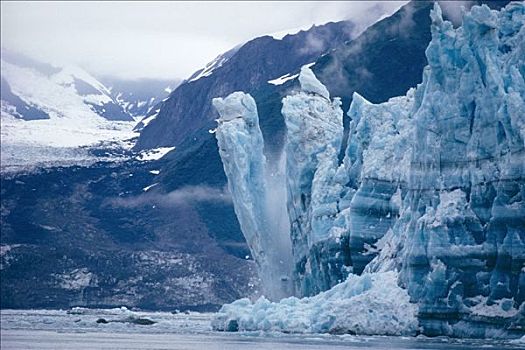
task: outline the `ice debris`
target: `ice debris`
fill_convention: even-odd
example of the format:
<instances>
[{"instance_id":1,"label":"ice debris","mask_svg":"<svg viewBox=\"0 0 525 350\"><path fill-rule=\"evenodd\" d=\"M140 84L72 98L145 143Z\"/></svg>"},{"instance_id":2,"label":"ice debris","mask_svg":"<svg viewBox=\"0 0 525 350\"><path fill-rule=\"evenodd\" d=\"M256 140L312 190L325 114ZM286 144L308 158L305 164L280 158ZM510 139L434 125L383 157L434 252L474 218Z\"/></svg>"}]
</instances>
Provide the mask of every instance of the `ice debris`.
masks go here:
<instances>
[{"instance_id":1,"label":"ice debris","mask_svg":"<svg viewBox=\"0 0 525 350\"><path fill-rule=\"evenodd\" d=\"M263 297L252 303L249 299L245 298L223 306L212 323L213 329L227 331L253 331L258 330L297 333L367 334L388 335L415 335L418 331L417 308L415 304L411 304L406 290L397 286L397 273L391 272L358 275L350 275L346 281L329 290L312 297L300 299L294 297L286 298L277 303L271 302Z\"/></svg>"}]
</instances>

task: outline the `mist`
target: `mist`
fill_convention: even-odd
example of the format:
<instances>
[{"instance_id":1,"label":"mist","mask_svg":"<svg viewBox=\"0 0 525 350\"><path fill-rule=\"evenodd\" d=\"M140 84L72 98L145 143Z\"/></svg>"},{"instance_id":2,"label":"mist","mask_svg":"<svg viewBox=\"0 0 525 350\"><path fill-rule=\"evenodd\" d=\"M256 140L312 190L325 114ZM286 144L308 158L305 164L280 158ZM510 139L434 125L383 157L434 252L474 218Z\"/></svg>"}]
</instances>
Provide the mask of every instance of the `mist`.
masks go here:
<instances>
[{"instance_id":1,"label":"mist","mask_svg":"<svg viewBox=\"0 0 525 350\"><path fill-rule=\"evenodd\" d=\"M348 19L354 22L357 28L363 29L380 18L392 13L406 2L371 2L363 1L341 2L286 2L137 2L1 2L1 39L3 47L24 54L41 61L57 65L75 64L98 76L111 76L124 79L138 79L143 78L166 79L186 78L221 53L253 38L293 28L297 31L328 22Z\"/></svg>"},{"instance_id":2,"label":"mist","mask_svg":"<svg viewBox=\"0 0 525 350\"><path fill-rule=\"evenodd\" d=\"M265 216L269 219L267 223L267 231L272 242L272 251L268 252L268 259L271 266L268 266L269 272L272 276L267 277L272 283L265 287L272 295L277 297L277 299L294 295L295 293L292 278L292 271L294 264L292 250L292 245L290 231L290 222L287 207L286 166L286 158L283 150L277 155L267 158L265 173Z\"/></svg>"},{"instance_id":3,"label":"mist","mask_svg":"<svg viewBox=\"0 0 525 350\"><path fill-rule=\"evenodd\" d=\"M156 206L164 208L170 208L202 203L218 203L231 204L232 200L227 187L221 188L216 188L203 185L199 186L186 186L168 193L148 192L137 196L121 198L115 198L109 201L109 204L115 207L133 208L145 206ZM149 188L154 188L154 185Z\"/></svg>"}]
</instances>

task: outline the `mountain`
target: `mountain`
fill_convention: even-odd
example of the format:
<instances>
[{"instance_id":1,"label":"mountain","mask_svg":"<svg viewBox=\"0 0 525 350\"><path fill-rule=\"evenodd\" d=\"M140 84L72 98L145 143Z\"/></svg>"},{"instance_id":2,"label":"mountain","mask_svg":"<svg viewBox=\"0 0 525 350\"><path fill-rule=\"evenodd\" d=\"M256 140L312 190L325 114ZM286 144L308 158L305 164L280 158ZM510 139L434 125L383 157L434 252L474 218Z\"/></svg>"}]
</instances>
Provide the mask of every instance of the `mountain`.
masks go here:
<instances>
[{"instance_id":1,"label":"mountain","mask_svg":"<svg viewBox=\"0 0 525 350\"><path fill-rule=\"evenodd\" d=\"M220 56L175 89L168 99L162 103L156 118L145 127L136 145L136 149L145 149L163 146L179 146L186 140L196 138L200 141L210 128L214 127L213 121L216 116L211 107L211 99L218 96L223 96L237 90L250 91L296 68L314 61L323 53L352 38L354 26L349 22L339 22L313 27L306 31L302 31L294 35L288 35L281 39L265 36L254 39Z\"/></svg>"},{"instance_id":2,"label":"mountain","mask_svg":"<svg viewBox=\"0 0 525 350\"><path fill-rule=\"evenodd\" d=\"M102 77L100 79L107 87L111 95L124 109L127 113L138 119L142 119L151 111L153 107L160 103L169 96L169 95L181 82L177 80L167 80L145 79L127 80L111 77Z\"/></svg>"},{"instance_id":3,"label":"mountain","mask_svg":"<svg viewBox=\"0 0 525 350\"><path fill-rule=\"evenodd\" d=\"M129 149L130 140L138 135L134 130L138 121L155 105L168 95L170 83L173 87L177 82L146 80L129 81L120 79L103 78L103 82L79 67L70 66L60 67L46 64L2 48L1 107L2 129L2 170L15 171L44 166L90 163L97 161L88 148L104 142Z\"/></svg>"},{"instance_id":4,"label":"mountain","mask_svg":"<svg viewBox=\"0 0 525 350\"><path fill-rule=\"evenodd\" d=\"M85 71L80 68L72 66L62 67L54 67L2 49L2 68L3 84L9 87L10 94L14 94L34 107L52 114L69 117L68 108L82 110L86 109L83 105L87 106L93 113L107 120L120 121L132 121L133 119L111 95L109 90L101 82ZM21 119L32 119L22 115L24 110L15 113L21 115ZM1 99L9 106L8 101Z\"/></svg>"},{"instance_id":5,"label":"mountain","mask_svg":"<svg viewBox=\"0 0 525 350\"><path fill-rule=\"evenodd\" d=\"M425 51L428 64L422 72L422 82L405 94L376 105L355 92L347 114L349 121L347 137L344 132L342 100L331 94L308 67L302 67L298 79L301 88L284 98L282 112L286 125L285 160L278 167L265 157L255 99L239 91L214 101L220 117L216 134L236 213L261 276L263 289L278 289L294 297L272 303L262 298L255 303L242 299L222 308L215 323L216 330L255 330L276 329L287 332L320 332L360 334L449 336L487 338L519 338L525 335L525 157L525 2L513 2L496 12L487 6L475 6L463 14L462 25L456 28L444 18L441 7L436 2L430 12L431 40ZM273 225L278 220L273 209L286 206L285 224ZM288 250L282 242L283 236L289 237Z\"/></svg>"},{"instance_id":6,"label":"mountain","mask_svg":"<svg viewBox=\"0 0 525 350\"><path fill-rule=\"evenodd\" d=\"M1 178L1 198L0 225L1 232L0 269L2 276L0 291L2 308L67 308L75 306L96 307L110 307L125 306L154 310L183 310L214 311L224 303L257 292L258 284L254 271L253 260L246 259L249 254L238 228L227 226L226 222L236 223L228 198L193 198L206 189L187 188L170 194L150 194L149 189L156 184L162 161L154 162L129 160L125 162L101 162L87 166L55 167L9 177L3 174Z\"/></svg>"}]
</instances>

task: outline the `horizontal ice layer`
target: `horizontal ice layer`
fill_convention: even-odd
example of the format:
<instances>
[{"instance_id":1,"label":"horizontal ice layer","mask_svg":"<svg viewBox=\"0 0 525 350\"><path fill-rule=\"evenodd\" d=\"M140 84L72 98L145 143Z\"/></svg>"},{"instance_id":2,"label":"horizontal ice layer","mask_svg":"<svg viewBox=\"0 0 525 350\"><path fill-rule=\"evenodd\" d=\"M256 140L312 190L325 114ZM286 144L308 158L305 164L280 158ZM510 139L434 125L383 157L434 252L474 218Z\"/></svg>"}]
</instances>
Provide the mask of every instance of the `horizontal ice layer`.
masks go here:
<instances>
[{"instance_id":1,"label":"horizontal ice layer","mask_svg":"<svg viewBox=\"0 0 525 350\"><path fill-rule=\"evenodd\" d=\"M375 273L377 274L350 275L346 281L337 285L330 290L309 298L299 299L295 297L286 298L277 303L273 303L262 297L253 303L248 299L242 299L223 306L212 323L212 327L217 330L234 331L278 331L290 333L315 333L389 335L414 335L418 330L417 307L409 302L409 296L405 290L397 286L397 276L395 272Z\"/></svg>"},{"instance_id":2,"label":"horizontal ice layer","mask_svg":"<svg viewBox=\"0 0 525 350\"><path fill-rule=\"evenodd\" d=\"M477 337L517 335L525 331L524 317L482 317L472 311L490 307L505 298L507 311L522 309L525 298L525 162L523 130L525 115L524 53L525 43L525 4L512 3L499 13L485 6L473 8L464 18L462 27L454 29L450 23L442 19L439 5L432 12L432 40L426 52L429 65L424 72L423 83L417 88L412 116L415 127L408 181L404 189L402 213L389 235L389 249L382 252L367 270L377 271L396 266L401 269L400 281L408 290L412 300L420 305L420 320L426 333Z\"/></svg>"}]
</instances>

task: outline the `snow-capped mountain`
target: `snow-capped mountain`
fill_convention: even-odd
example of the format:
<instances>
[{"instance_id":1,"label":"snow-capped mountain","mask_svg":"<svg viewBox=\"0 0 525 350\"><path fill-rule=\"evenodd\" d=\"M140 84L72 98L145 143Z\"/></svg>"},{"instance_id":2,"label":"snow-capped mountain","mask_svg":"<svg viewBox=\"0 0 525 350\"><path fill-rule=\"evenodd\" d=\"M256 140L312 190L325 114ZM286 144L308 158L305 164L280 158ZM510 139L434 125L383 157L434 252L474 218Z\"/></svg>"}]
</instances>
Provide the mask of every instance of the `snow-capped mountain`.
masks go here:
<instances>
[{"instance_id":1,"label":"snow-capped mountain","mask_svg":"<svg viewBox=\"0 0 525 350\"><path fill-rule=\"evenodd\" d=\"M112 77L102 77L100 79L107 87L111 95L124 109L128 113L138 120L142 119L158 104L168 97L171 92L181 83L177 80L136 79L138 80L125 80Z\"/></svg>"},{"instance_id":2,"label":"snow-capped mountain","mask_svg":"<svg viewBox=\"0 0 525 350\"><path fill-rule=\"evenodd\" d=\"M1 120L1 146L2 171L14 171L31 167L55 164L67 164L84 163L91 158L88 151L80 147L90 146L104 142L121 142L136 136L132 130L136 122L110 94L108 89L95 78L80 68L74 67L57 68L28 60L17 60L16 56L3 52L1 65L2 83Z\"/></svg>"},{"instance_id":3,"label":"snow-capped mountain","mask_svg":"<svg viewBox=\"0 0 525 350\"><path fill-rule=\"evenodd\" d=\"M45 164L67 164L83 163L89 159L95 160L84 147L91 146L104 142L116 142L128 149L131 144L126 141L138 135L133 129L141 118L155 105L168 95L171 90L170 86L176 86L176 82L147 80L131 81L106 78L104 83L79 67L71 66L58 67L46 64L6 50L2 50L1 74L2 164L2 170L23 168L27 166L41 166Z\"/></svg>"},{"instance_id":4,"label":"snow-capped mountain","mask_svg":"<svg viewBox=\"0 0 525 350\"><path fill-rule=\"evenodd\" d=\"M73 118L76 110L85 113L89 110L94 113L84 115L85 119L89 118L94 119L98 117L114 121L132 121L133 119L111 95L110 90L94 77L81 68L73 66L57 67L50 66L46 69L41 68L46 65L26 58L21 59L19 54L14 54L2 49L2 70L3 84L9 87L9 93L17 96L35 108L47 113L50 117ZM31 117L24 116L24 110L17 110L13 116L30 121ZM2 95L2 99L7 106L15 107L8 102L9 96Z\"/></svg>"}]
</instances>

